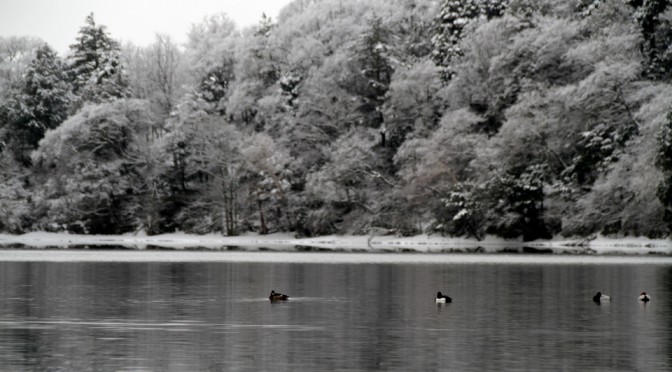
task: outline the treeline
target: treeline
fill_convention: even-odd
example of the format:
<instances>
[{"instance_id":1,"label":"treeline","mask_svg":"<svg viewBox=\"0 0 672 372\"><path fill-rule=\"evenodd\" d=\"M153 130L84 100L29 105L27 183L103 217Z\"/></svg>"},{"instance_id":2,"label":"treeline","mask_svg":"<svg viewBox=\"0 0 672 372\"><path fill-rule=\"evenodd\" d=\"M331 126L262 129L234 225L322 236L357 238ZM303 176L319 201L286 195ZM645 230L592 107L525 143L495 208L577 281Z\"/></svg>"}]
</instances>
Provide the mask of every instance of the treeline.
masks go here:
<instances>
[{"instance_id":1,"label":"treeline","mask_svg":"<svg viewBox=\"0 0 672 372\"><path fill-rule=\"evenodd\" d=\"M150 234L177 231L234 235L252 231L262 234L287 230L300 236L385 231L404 235L434 233L481 238L486 234L528 239L595 234L666 236L672 227L672 9L668 0L369 0L295 0L282 11L277 21L263 16L258 26L241 31L224 13L208 17L188 31L188 42L182 47L163 34L149 47L121 45L89 15L64 59L41 41L22 37L0 38L0 178L0 230L13 233L37 230L116 234L143 230Z\"/></svg>"}]
</instances>

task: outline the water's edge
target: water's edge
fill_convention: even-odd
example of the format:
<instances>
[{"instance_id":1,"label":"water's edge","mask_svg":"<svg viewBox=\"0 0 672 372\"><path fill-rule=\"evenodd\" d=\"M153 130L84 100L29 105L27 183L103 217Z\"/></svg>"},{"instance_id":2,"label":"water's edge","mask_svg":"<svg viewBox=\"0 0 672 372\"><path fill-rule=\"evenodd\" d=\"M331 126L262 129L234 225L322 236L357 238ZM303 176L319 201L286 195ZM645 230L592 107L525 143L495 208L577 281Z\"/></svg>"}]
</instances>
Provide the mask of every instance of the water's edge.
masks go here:
<instances>
[{"instance_id":1,"label":"water's edge","mask_svg":"<svg viewBox=\"0 0 672 372\"><path fill-rule=\"evenodd\" d=\"M166 234L153 236L133 235L79 235L41 232L21 235L10 235L0 234L0 246L7 248L32 249L89 249L93 248L116 249L121 248L139 250L158 249L173 250L261 251L296 252L333 252L406 253L495 253L605 255L672 255L672 241L640 238L618 239L602 238L575 240L556 240L525 242L491 237L481 240L424 235L413 237L375 236L330 236L311 238L295 238L288 234L252 235L229 237L213 234L206 235Z\"/></svg>"}]
</instances>

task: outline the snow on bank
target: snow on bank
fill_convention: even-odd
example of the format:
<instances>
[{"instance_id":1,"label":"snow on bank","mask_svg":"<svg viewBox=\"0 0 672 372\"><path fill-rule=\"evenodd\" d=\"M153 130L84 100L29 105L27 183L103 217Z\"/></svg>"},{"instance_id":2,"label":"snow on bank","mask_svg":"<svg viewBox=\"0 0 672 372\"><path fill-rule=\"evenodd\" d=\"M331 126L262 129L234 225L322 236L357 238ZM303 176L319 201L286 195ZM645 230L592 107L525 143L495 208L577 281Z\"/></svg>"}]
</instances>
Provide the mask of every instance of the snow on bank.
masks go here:
<instances>
[{"instance_id":1,"label":"snow on bank","mask_svg":"<svg viewBox=\"0 0 672 372\"><path fill-rule=\"evenodd\" d=\"M250 235L231 237L222 236L217 234L193 235L178 233L150 236L142 235L77 235L62 233L35 232L22 235L0 235L0 245L39 248L76 248L93 246L104 247L124 247L134 249L144 249L151 247L170 249L203 249L218 250L227 249L289 251L301 250L312 251L364 252L406 252L429 253L460 252L505 253L560 253L583 254L634 255L650 254L672 255L672 241L641 238L612 239L601 237L590 240L558 240L523 242L491 237L481 240L422 235L411 237L379 236L330 236L297 239L290 234Z\"/></svg>"}]
</instances>

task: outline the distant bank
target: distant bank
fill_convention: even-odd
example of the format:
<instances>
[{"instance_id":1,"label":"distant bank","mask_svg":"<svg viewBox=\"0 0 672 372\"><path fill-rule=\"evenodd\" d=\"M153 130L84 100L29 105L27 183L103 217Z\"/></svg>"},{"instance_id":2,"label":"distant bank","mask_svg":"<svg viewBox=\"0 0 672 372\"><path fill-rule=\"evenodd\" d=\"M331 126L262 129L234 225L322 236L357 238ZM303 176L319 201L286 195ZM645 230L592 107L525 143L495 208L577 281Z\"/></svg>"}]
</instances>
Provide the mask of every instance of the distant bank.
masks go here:
<instances>
[{"instance_id":1,"label":"distant bank","mask_svg":"<svg viewBox=\"0 0 672 372\"><path fill-rule=\"evenodd\" d=\"M528 242L491 237L481 240L422 235L411 237L381 236L329 236L306 238L295 238L291 234L249 235L230 237L215 234L197 235L177 233L148 236L143 234L129 235L79 235L59 233L34 232L21 235L10 235L0 234L0 245L8 247L45 249L46 248L87 248L96 247L109 248L120 247L132 249L154 249L252 250L287 251L378 252L445 253L535 253L622 255L672 255L672 240L639 238L612 238L598 237L590 239L560 240L544 240Z\"/></svg>"}]
</instances>

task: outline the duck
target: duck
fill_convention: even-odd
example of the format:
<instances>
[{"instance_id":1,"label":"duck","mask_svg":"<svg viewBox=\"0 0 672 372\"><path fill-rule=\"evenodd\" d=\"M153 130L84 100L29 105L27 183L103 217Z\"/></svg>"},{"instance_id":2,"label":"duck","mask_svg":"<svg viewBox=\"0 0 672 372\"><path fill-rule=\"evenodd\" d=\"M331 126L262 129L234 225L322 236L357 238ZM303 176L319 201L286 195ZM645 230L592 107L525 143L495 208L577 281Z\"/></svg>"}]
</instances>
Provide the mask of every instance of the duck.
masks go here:
<instances>
[{"instance_id":1,"label":"duck","mask_svg":"<svg viewBox=\"0 0 672 372\"><path fill-rule=\"evenodd\" d=\"M288 300L289 296L284 294L277 293L273 290L272 290L269 297L270 301L274 302L275 301L283 301Z\"/></svg>"},{"instance_id":2,"label":"duck","mask_svg":"<svg viewBox=\"0 0 672 372\"><path fill-rule=\"evenodd\" d=\"M452 301L451 297L450 297L444 295L439 291L437 294L436 299L436 303L451 303Z\"/></svg>"},{"instance_id":3,"label":"duck","mask_svg":"<svg viewBox=\"0 0 672 372\"><path fill-rule=\"evenodd\" d=\"M598 291L593 297L593 301L596 302L606 302L611 301L611 298L609 296Z\"/></svg>"},{"instance_id":4,"label":"duck","mask_svg":"<svg viewBox=\"0 0 672 372\"><path fill-rule=\"evenodd\" d=\"M645 292L641 292L640 296L638 298L639 301L644 302L649 302L651 299L649 295Z\"/></svg>"}]
</instances>

